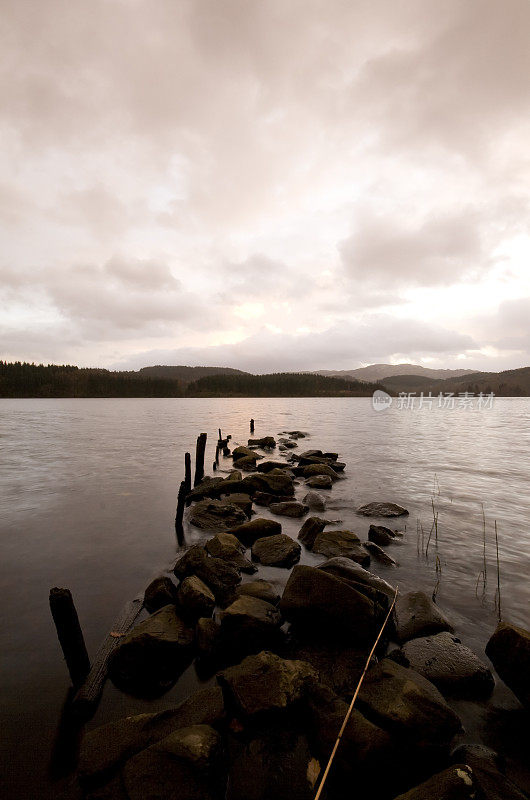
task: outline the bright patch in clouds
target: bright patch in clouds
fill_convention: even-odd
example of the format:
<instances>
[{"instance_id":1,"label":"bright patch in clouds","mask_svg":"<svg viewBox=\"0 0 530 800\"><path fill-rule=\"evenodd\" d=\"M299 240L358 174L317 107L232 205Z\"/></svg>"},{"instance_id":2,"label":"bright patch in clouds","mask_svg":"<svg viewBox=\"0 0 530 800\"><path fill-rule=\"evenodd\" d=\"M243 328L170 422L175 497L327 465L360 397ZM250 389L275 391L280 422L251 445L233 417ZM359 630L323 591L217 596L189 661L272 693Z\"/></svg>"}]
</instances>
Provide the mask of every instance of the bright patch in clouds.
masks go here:
<instances>
[{"instance_id":1,"label":"bright patch in clouds","mask_svg":"<svg viewBox=\"0 0 530 800\"><path fill-rule=\"evenodd\" d=\"M218 363L257 371L350 368L376 361L499 369L530 363L530 247L527 143L529 136L530 6L526 0L407 0L403 1L281 0L182 0L94 0L68 4L58 0L30 4L7 0L3 5L0 213L2 227L0 340L3 358L137 367L152 363Z\"/></svg>"}]
</instances>

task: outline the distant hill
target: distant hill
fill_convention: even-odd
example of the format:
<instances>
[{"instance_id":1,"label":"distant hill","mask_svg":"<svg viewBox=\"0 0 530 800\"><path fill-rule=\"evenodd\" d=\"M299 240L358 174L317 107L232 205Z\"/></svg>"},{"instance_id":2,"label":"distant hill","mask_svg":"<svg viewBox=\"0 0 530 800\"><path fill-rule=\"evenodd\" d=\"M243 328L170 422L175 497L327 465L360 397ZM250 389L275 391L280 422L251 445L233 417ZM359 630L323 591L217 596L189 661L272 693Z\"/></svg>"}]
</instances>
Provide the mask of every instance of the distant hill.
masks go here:
<instances>
[{"instance_id":1,"label":"distant hill","mask_svg":"<svg viewBox=\"0 0 530 800\"><path fill-rule=\"evenodd\" d=\"M177 380L187 383L198 380L203 377L222 374L235 375L249 374L237 369L228 367L190 366L181 366L158 365L144 367L135 372L129 374L143 378L147 377L152 378L163 378Z\"/></svg>"},{"instance_id":2,"label":"distant hill","mask_svg":"<svg viewBox=\"0 0 530 800\"><path fill-rule=\"evenodd\" d=\"M492 392L497 396L530 396L530 367L498 372L480 372L470 373L463 376L450 378L443 380L425 380L425 376L413 375L394 376L381 381L390 393L409 392L453 393L457 395L463 392L467 392L488 394Z\"/></svg>"},{"instance_id":3,"label":"distant hill","mask_svg":"<svg viewBox=\"0 0 530 800\"><path fill-rule=\"evenodd\" d=\"M371 396L374 390L382 388L379 384L373 384L352 380L347 380L308 373L277 373L265 375L242 374L237 376L227 375L208 376L188 385L186 392L188 396L257 397L338 396L363 397Z\"/></svg>"},{"instance_id":4,"label":"distant hill","mask_svg":"<svg viewBox=\"0 0 530 800\"><path fill-rule=\"evenodd\" d=\"M331 370L319 370L315 372L318 374L346 379L351 378L366 381L379 381L388 377L398 375L405 375L424 376L429 377L434 380L438 379L455 378L460 376L474 373L474 370L460 369L434 369L412 364L399 364L395 365L387 364L375 364L364 367L350 370L335 371Z\"/></svg>"}]
</instances>

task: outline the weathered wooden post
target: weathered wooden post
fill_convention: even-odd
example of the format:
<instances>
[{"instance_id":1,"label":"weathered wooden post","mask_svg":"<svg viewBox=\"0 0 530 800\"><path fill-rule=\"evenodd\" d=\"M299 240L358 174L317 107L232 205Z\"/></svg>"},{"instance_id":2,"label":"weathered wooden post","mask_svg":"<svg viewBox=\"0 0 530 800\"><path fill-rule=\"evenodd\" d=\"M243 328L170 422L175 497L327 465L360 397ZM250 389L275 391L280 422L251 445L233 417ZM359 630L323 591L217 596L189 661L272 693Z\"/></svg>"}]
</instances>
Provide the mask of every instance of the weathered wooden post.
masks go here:
<instances>
[{"instance_id":1,"label":"weathered wooden post","mask_svg":"<svg viewBox=\"0 0 530 800\"><path fill-rule=\"evenodd\" d=\"M219 441L223 440L222 439L222 433L221 428L218 429L219 437Z\"/></svg>"},{"instance_id":2,"label":"weathered wooden post","mask_svg":"<svg viewBox=\"0 0 530 800\"><path fill-rule=\"evenodd\" d=\"M49 601L52 616L56 627L59 640L74 688L80 687L90 671L90 663L77 613L71 593L68 589L54 587L50 590Z\"/></svg>"},{"instance_id":3,"label":"weathered wooden post","mask_svg":"<svg viewBox=\"0 0 530 800\"><path fill-rule=\"evenodd\" d=\"M185 452L185 483L187 492L191 491L191 456L189 452Z\"/></svg>"},{"instance_id":4,"label":"weathered wooden post","mask_svg":"<svg viewBox=\"0 0 530 800\"><path fill-rule=\"evenodd\" d=\"M215 460L215 465L219 465L219 457L220 445L218 444L216 445Z\"/></svg>"},{"instance_id":5,"label":"weathered wooden post","mask_svg":"<svg viewBox=\"0 0 530 800\"><path fill-rule=\"evenodd\" d=\"M255 427L254 419L251 419L250 422L250 433L254 433L254 425Z\"/></svg>"},{"instance_id":6,"label":"weathered wooden post","mask_svg":"<svg viewBox=\"0 0 530 800\"><path fill-rule=\"evenodd\" d=\"M207 434L202 432L197 439L196 452L195 474L194 481L194 486L197 486L202 480L204 476L204 463Z\"/></svg>"},{"instance_id":7,"label":"weathered wooden post","mask_svg":"<svg viewBox=\"0 0 530 800\"><path fill-rule=\"evenodd\" d=\"M175 529L178 543L180 547L184 542L183 517L187 492L186 482L182 481L179 488L175 520Z\"/></svg>"}]
</instances>

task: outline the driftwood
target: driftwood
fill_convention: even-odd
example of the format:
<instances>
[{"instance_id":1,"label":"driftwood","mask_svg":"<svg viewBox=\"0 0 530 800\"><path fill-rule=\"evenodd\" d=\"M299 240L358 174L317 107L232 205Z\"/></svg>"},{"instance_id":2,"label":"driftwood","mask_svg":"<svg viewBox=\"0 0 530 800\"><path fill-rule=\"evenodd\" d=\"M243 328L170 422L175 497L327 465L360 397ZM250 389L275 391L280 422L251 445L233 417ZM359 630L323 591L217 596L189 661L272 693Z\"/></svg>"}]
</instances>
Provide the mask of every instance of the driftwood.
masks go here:
<instances>
[{"instance_id":1,"label":"driftwood","mask_svg":"<svg viewBox=\"0 0 530 800\"><path fill-rule=\"evenodd\" d=\"M92 667L85 681L73 699L72 706L76 713L88 719L92 717L96 710L102 693L104 684L107 677L110 659L114 652L120 644L122 637L127 633L138 617L143 607L143 592L125 606L114 623L112 629L107 635L101 645L93 662Z\"/></svg>"}]
</instances>

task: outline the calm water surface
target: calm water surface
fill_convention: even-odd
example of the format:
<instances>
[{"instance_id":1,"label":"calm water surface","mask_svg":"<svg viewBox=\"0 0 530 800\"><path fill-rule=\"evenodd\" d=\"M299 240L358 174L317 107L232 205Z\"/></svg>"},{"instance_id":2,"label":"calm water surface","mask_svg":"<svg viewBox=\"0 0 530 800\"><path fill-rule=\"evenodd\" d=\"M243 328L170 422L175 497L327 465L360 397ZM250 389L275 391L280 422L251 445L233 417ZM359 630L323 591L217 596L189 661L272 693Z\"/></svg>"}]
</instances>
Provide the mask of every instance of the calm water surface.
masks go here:
<instances>
[{"instance_id":1,"label":"calm water surface","mask_svg":"<svg viewBox=\"0 0 530 800\"><path fill-rule=\"evenodd\" d=\"M0 684L5 797L54 797L47 771L61 709L69 683L48 608L48 593L51 586L67 586L73 593L89 651L93 655L122 605L144 588L150 578L171 565L176 550L173 525L177 489L182 476L184 451L193 449L198 432L209 432L207 463L211 465L218 427L233 435L233 443L247 443L249 417L256 419L256 436L297 428L312 434L298 448L317 447L338 452L347 465L346 479L336 483L330 495L327 516L365 536L369 522L356 516L354 508L371 500L389 500L406 506L410 512L403 541L389 550L401 565L397 568L373 567L404 590L419 587L431 593L436 583L436 554L442 569L437 602L453 616L460 638L480 654L496 623L494 596L497 579L493 520L498 526L503 617L529 627L530 521L530 400L502 398L490 410L437 409L372 411L370 399L271 399L150 399L0 400L0 516L2 557L0 579L3 607L1 641L2 678ZM503 744L525 778L518 726L521 712L511 693L499 684L488 706L462 702L457 705L471 739L474 734L493 746ZM153 704L130 699L108 686L93 726L124 714L164 707L179 701L197 681L192 667L170 693ZM421 521L427 537L432 525L432 501L438 514L438 550L432 540L428 559L418 551L417 527ZM486 521L487 586L484 596L477 580L483 561L483 509ZM281 585L287 571L269 568L266 575ZM287 520L283 530L296 536L300 523ZM188 541L205 538L197 531L188 533Z\"/></svg>"}]
</instances>

